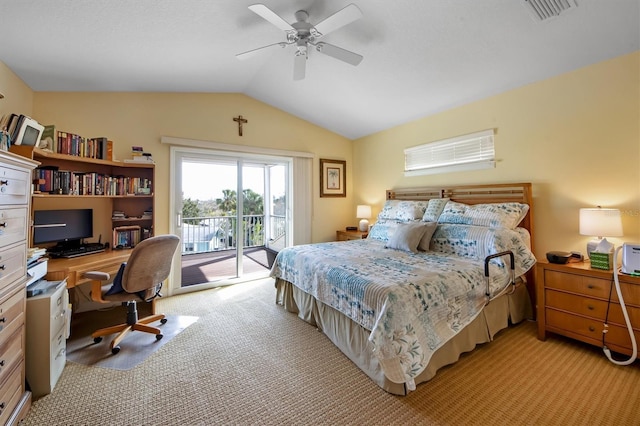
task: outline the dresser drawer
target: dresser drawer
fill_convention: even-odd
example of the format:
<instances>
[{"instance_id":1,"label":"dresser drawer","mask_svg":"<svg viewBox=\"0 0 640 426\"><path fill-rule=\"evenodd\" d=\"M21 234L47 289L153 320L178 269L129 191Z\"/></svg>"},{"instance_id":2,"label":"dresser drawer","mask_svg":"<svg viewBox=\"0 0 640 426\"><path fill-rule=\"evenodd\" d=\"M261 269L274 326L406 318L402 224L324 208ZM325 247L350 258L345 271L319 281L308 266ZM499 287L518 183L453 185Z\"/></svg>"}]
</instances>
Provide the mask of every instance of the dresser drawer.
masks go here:
<instances>
[{"instance_id":1,"label":"dresser drawer","mask_svg":"<svg viewBox=\"0 0 640 426\"><path fill-rule=\"evenodd\" d=\"M21 363L24 355L24 351L22 335L22 328L19 328L16 332L7 339L0 347L0 383L4 381L16 366Z\"/></svg>"},{"instance_id":2,"label":"dresser drawer","mask_svg":"<svg viewBox=\"0 0 640 426\"><path fill-rule=\"evenodd\" d=\"M0 384L0 424L5 424L12 414L13 410L18 404L22 397L23 391L22 363L20 363L18 367L11 371L6 381Z\"/></svg>"},{"instance_id":3,"label":"dresser drawer","mask_svg":"<svg viewBox=\"0 0 640 426\"><path fill-rule=\"evenodd\" d=\"M0 304L0 345L4 345L14 333L17 330L24 324L24 302L25 296L24 289L21 289L2 301Z\"/></svg>"},{"instance_id":4,"label":"dresser drawer","mask_svg":"<svg viewBox=\"0 0 640 426\"><path fill-rule=\"evenodd\" d=\"M591 297L596 297L604 299L608 299L611 287L613 282L608 280L579 275L564 273L555 271L545 270L545 287L566 291Z\"/></svg>"},{"instance_id":5,"label":"dresser drawer","mask_svg":"<svg viewBox=\"0 0 640 426\"><path fill-rule=\"evenodd\" d=\"M29 201L30 193L30 179L31 173L27 171L12 168L4 165L0 165L0 205L18 205L22 204L27 205Z\"/></svg>"},{"instance_id":6,"label":"dresser drawer","mask_svg":"<svg viewBox=\"0 0 640 426\"><path fill-rule=\"evenodd\" d=\"M24 244L19 244L8 248L0 249L0 297L2 294L4 289L16 280L26 276L26 249Z\"/></svg>"},{"instance_id":7,"label":"dresser drawer","mask_svg":"<svg viewBox=\"0 0 640 426\"><path fill-rule=\"evenodd\" d=\"M5 208L3 205L0 209L0 248L10 245L14 243L27 240L27 222L28 210L25 208Z\"/></svg>"}]
</instances>

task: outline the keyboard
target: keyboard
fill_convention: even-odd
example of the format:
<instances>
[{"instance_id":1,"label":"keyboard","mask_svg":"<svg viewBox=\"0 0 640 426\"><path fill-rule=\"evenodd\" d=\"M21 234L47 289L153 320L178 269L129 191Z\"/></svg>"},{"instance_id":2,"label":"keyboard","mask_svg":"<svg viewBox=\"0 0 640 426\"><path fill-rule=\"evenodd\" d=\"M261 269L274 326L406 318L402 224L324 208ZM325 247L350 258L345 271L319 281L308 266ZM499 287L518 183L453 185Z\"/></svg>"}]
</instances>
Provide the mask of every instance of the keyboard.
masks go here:
<instances>
[{"instance_id":1,"label":"keyboard","mask_svg":"<svg viewBox=\"0 0 640 426\"><path fill-rule=\"evenodd\" d=\"M95 243L97 244L90 244L78 247L79 248L68 249L60 251L53 251L48 254L54 258L70 258L93 254L105 251L104 245Z\"/></svg>"}]
</instances>

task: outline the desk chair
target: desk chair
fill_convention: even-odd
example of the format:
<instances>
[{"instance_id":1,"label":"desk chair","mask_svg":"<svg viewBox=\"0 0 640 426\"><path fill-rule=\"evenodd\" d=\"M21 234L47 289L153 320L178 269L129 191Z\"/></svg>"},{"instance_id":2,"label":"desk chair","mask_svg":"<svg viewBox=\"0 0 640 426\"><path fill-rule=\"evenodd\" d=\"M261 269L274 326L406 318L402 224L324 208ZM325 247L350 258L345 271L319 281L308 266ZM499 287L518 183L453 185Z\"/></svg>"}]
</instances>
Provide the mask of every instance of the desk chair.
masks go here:
<instances>
[{"instance_id":1,"label":"desk chair","mask_svg":"<svg viewBox=\"0 0 640 426\"><path fill-rule=\"evenodd\" d=\"M126 323L97 330L91 335L95 343L99 343L103 336L118 333L111 343L111 350L114 355L120 351L119 344L128 333L135 330L155 334L157 341L163 337L159 328L147 325L158 320L163 324L167 321L164 314L155 314L155 298L159 296L163 281L168 277L171 269L172 259L180 240L176 235L160 235L143 240L133 249L127 262L122 264L111 286L102 284L111 279L110 274L99 271L85 272L83 276L92 280L91 297L93 301L103 303L120 302L127 307L127 319ZM136 300L152 301L153 315L138 320Z\"/></svg>"}]
</instances>

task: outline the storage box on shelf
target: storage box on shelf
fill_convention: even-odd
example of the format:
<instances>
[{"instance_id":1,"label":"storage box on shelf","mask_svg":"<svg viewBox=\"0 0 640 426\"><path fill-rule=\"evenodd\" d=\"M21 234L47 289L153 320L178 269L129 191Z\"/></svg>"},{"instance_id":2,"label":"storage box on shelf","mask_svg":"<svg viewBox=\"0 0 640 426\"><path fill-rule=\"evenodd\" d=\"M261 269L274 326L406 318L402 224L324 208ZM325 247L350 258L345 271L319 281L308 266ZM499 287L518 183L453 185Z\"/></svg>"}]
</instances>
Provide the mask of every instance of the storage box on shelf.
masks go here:
<instances>
[{"instance_id":1,"label":"storage box on shelf","mask_svg":"<svg viewBox=\"0 0 640 426\"><path fill-rule=\"evenodd\" d=\"M144 231L142 236L151 236L154 224L153 211L154 198L153 185L155 178L155 165L151 163L127 163L54 153L29 146L13 146L11 150L21 155L39 161L38 174L34 179L33 210L73 209L78 208L92 208L94 216L94 236L97 241L101 236L103 241L109 241L114 228L124 226L140 226ZM114 212L122 213L115 216Z\"/></svg>"}]
</instances>

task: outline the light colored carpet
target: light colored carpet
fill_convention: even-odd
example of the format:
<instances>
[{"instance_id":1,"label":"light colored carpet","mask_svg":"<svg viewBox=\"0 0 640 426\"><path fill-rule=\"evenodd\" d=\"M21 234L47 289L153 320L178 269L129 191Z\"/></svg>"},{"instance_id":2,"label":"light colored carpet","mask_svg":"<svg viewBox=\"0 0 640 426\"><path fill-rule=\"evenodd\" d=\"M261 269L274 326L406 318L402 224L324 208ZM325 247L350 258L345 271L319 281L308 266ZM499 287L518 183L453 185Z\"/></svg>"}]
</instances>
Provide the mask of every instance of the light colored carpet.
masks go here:
<instances>
[{"instance_id":1,"label":"light colored carpet","mask_svg":"<svg viewBox=\"0 0 640 426\"><path fill-rule=\"evenodd\" d=\"M609 363L599 350L568 339L553 336L542 342L536 339L535 323L524 323L501 332L495 340L463 356L458 363L443 369L430 382L419 385L416 391L405 397L393 396L378 388L339 351L322 333L276 305L273 281L265 280L162 299L158 309L167 314L197 316L198 320L136 367L126 372L68 363L53 393L34 402L25 425L398 425L557 425L638 425L640 417L640 366L619 367Z\"/></svg>"}]
</instances>

